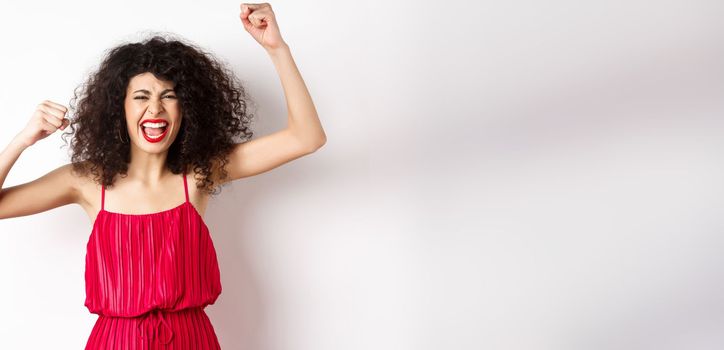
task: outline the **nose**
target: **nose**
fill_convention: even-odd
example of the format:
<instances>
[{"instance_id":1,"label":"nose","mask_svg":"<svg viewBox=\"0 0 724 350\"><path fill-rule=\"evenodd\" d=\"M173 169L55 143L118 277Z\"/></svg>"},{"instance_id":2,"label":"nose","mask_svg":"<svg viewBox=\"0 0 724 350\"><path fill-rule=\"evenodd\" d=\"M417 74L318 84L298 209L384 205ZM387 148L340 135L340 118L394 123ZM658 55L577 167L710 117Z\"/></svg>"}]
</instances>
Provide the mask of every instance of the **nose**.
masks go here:
<instances>
[{"instance_id":1,"label":"nose","mask_svg":"<svg viewBox=\"0 0 724 350\"><path fill-rule=\"evenodd\" d=\"M160 100L161 99L157 100L152 99L149 101L149 105L146 112L150 114L159 114L162 108L162 104Z\"/></svg>"}]
</instances>

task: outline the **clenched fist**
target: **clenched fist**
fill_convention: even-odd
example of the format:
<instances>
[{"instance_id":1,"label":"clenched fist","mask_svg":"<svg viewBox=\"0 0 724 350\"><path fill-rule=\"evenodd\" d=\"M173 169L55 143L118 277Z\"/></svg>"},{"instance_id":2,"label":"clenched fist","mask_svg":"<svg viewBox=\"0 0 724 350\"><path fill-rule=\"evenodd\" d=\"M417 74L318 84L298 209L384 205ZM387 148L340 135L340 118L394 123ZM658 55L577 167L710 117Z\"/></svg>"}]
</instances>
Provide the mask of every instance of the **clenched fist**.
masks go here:
<instances>
[{"instance_id":1,"label":"clenched fist","mask_svg":"<svg viewBox=\"0 0 724 350\"><path fill-rule=\"evenodd\" d=\"M65 116L67 112L67 108L60 104L46 100L38 105L26 126L16 137L18 141L29 147L38 141L45 138L59 129L62 130L66 128L70 122Z\"/></svg>"},{"instance_id":2,"label":"clenched fist","mask_svg":"<svg viewBox=\"0 0 724 350\"><path fill-rule=\"evenodd\" d=\"M240 6L241 9L240 18L245 29L262 47L268 51L287 45L281 37L280 31L273 11L269 3L242 3Z\"/></svg>"}]
</instances>

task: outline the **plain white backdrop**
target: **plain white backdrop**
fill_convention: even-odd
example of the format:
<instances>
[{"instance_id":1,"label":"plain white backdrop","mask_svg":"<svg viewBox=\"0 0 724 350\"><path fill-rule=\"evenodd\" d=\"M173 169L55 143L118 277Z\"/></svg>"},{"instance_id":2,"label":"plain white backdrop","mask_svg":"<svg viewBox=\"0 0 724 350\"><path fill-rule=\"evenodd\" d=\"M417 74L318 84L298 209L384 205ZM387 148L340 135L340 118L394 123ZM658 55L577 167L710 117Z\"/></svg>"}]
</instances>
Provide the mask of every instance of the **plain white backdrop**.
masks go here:
<instances>
[{"instance_id":1,"label":"plain white backdrop","mask_svg":"<svg viewBox=\"0 0 724 350\"><path fill-rule=\"evenodd\" d=\"M219 256L223 291L217 302L206 309L224 349L272 350L619 349L724 349L724 109L724 30L721 1L671 1L394 1L380 2L338 1L272 1L281 31L311 92L329 141L318 152L258 176L234 182L211 202L205 215ZM231 66L259 106L254 127L257 138L286 126L286 110L282 87L270 58L241 27L238 2L162 1L83 2L77 1L1 2L0 8L0 148L22 129L38 103L45 99L68 105L74 90L96 66L105 50L123 41L143 38L146 31L170 31L208 49ZM0 349L82 349L97 317L84 307L84 258L91 222L79 205L69 205L34 215L0 220ZM10 171L4 187L31 181L70 160L58 131L25 151Z\"/></svg>"}]
</instances>

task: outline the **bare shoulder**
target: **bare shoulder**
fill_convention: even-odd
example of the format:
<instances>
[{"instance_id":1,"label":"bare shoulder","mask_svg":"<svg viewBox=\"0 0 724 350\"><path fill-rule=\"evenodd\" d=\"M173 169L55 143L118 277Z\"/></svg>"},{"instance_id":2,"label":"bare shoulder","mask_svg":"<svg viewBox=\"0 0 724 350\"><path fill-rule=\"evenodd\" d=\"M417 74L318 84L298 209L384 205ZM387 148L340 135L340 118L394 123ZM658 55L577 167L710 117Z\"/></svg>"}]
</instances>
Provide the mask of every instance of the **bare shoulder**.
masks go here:
<instances>
[{"instance_id":1,"label":"bare shoulder","mask_svg":"<svg viewBox=\"0 0 724 350\"><path fill-rule=\"evenodd\" d=\"M61 166L56 169L60 180L64 182L71 192L73 194L71 203L79 204L82 206L90 202L88 194L92 195L96 192L100 190L100 186L95 180L90 170L91 164L85 161L75 165L72 163L68 163Z\"/></svg>"},{"instance_id":2,"label":"bare shoulder","mask_svg":"<svg viewBox=\"0 0 724 350\"><path fill-rule=\"evenodd\" d=\"M86 161L80 163L77 167L77 171L73 165L74 164L67 164L68 169L71 173L68 180L73 182L73 187L75 187L77 192L77 203L84 207L93 205L94 201L91 199L96 197L100 190L100 184L96 182L94 176L91 172L91 164Z\"/></svg>"}]
</instances>

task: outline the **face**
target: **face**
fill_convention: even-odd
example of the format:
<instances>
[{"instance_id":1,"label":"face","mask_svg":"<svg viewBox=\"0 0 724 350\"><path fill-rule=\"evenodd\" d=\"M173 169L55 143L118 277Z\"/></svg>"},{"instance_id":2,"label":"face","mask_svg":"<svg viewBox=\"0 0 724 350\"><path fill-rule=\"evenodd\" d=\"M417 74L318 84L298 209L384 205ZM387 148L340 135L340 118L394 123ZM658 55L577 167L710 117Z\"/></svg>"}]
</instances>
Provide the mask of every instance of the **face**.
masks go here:
<instances>
[{"instance_id":1,"label":"face","mask_svg":"<svg viewBox=\"0 0 724 350\"><path fill-rule=\"evenodd\" d=\"M175 139L181 125L181 116L180 105L172 82L157 79L152 73L147 72L132 77L127 87L124 103L126 124L132 144L149 153L159 153L167 150Z\"/></svg>"}]
</instances>

